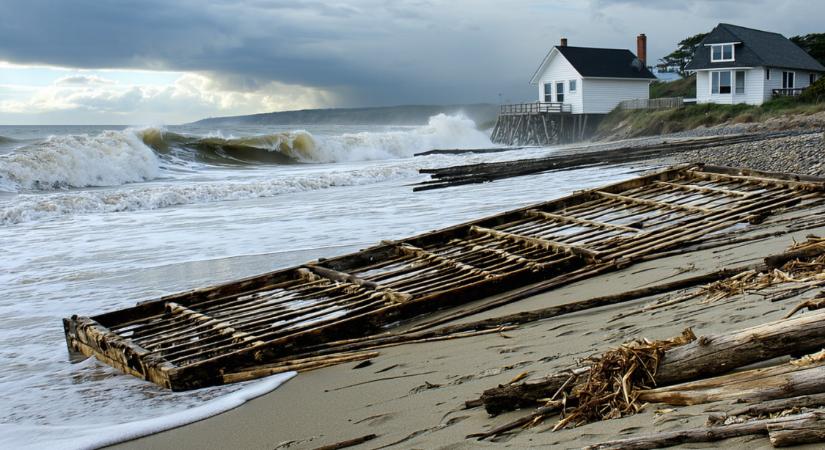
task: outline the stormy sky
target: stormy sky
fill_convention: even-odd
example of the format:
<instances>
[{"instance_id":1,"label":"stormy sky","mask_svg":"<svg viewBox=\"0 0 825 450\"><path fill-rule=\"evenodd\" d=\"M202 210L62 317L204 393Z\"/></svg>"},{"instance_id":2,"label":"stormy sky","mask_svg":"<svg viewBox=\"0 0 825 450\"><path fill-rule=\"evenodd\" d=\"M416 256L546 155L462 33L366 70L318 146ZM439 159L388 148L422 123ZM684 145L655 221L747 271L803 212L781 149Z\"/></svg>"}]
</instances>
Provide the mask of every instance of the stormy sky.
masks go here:
<instances>
[{"instance_id":1,"label":"stormy sky","mask_svg":"<svg viewBox=\"0 0 825 450\"><path fill-rule=\"evenodd\" d=\"M0 124L148 124L179 123L206 117L306 108L414 104L445 104L532 100L536 97L528 79L550 47L564 35L572 45L635 49L635 35L647 33L649 63L674 50L677 41L723 22L779 32L787 36L825 31L825 2L806 0L715 0L711 1L599 0L580 1L482 0L257 0L241 1L219 0L3 0L0 4Z\"/></svg>"}]
</instances>

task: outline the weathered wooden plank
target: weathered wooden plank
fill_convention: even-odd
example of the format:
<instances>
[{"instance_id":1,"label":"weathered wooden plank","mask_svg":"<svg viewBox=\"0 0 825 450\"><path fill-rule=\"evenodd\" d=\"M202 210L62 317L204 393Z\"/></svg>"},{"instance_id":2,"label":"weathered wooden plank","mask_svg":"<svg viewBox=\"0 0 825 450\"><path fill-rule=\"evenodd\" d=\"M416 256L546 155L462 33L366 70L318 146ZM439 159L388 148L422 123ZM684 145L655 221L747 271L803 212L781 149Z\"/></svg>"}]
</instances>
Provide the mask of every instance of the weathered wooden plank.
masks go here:
<instances>
[{"instance_id":1,"label":"weathered wooden plank","mask_svg":"<svg viewBox=\"0 0 825 450\"><path fill-rule=\"evenodd\" d=\"M614 200L626 203L631 203L641 205L652 206L657 208L679 210L694 213L710 214L714 212L713 210L706 208L677 204L663 202L616 194L595 190L593 194Z\"/></svg>"},{"instance_id":2,"label":"weathered wooden plank","mask_svg":"<svg viewBox=\"0 0 825 450\"><path fill-rule=\"evenodd\" d=\"M524 244L530 246L535 246L549 250L560 252L565 252L593 260L598 259L598 252L582 247L569 245L549 240L521 235L477 226L472 226L471 232L479 234L487 234L499 239L503 239Z\"/></svg>"},{"instance_id":3,"label":"weathered wooden plank","mask_svg":"<svg viewBox=\"0 0 825 450\"><path fill-rule=\"evenodd\" d=\"M533 209L527 211L527 214L532 217L535 217L562 222L569 223L586 225L598 228L617 230L619 231L635 233L639 232L639 229L615 224L585 219L564 215L550 213Z\"/></svg>"}]
</instances>

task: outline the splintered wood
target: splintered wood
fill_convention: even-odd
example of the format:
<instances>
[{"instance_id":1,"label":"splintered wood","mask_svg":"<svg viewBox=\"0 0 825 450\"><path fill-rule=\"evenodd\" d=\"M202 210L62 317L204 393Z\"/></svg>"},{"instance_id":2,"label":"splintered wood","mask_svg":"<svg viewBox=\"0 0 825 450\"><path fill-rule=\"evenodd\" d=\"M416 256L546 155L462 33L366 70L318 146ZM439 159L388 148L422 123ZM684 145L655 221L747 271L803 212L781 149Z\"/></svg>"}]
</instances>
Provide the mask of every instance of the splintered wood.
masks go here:
<instances>
[{"instance_id":1,"label":"splintered wood","mask_svg":"<svg viewBox=\"0 0 825 450\"><path fill-rule=\"evenodd\" d=\"M63 319L68 349L96 358L118 369L177 391L230 382L275 372L295 361L335 354L330 360L350 361L342 349L370 350L364 343L400 342L401 338L391 333L396 323L421 317L437 310L525 287L538 291L622 267L661 251L696 243L724 232L738 229L777 210L823 200L823 180L795 176L707 166L680 166L649 175L406 239L381 244L356 253L281 270L214 287L172 295L129 308L94 316ZM308 367L325 366L314 358Z\"/></svg>"}]
</instances>

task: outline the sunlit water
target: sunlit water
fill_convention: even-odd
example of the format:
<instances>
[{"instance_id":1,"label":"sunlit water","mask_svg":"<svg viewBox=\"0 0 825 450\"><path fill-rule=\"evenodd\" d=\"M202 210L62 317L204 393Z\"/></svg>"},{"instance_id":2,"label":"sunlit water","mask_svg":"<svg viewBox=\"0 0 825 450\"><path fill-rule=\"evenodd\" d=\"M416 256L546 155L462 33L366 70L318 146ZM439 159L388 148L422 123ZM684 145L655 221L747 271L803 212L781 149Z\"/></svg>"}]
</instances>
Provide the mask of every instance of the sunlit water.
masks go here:
<instances>
[{"instance_id":1,"label":"sunlit water","mask_svg":"<svg viewBox=\"0 0 825 450\"><path fill-rule=\"evenodd\" d=\"M412 157L413 153L438 148L478 148L492 145L467 119L438 116L426 127L314 127L304 131L312 139L295 154L295 130L246 126L223 131L173 126L165 130L106 127L0 127L0 342L0 423L27 425L116 424L178 411L239 388L231 386L175 394L89 359L72 365L65 347L61 319L73 314L90 315L134 305L138 301L247 276L321 257L347 253L382 240L400 238L629 177L631 167L587 169L516 178L490 183L414 193L409 185L424 180L418 168L542 156L555 151L547 148L474 155ZM251 136L270 136L260 151L287 154L296 164L263 163L269 155L192 147L206 136L235 143ZM148 134L157 132L167 135L161 145Z\"/></svg>"}]
</instances>

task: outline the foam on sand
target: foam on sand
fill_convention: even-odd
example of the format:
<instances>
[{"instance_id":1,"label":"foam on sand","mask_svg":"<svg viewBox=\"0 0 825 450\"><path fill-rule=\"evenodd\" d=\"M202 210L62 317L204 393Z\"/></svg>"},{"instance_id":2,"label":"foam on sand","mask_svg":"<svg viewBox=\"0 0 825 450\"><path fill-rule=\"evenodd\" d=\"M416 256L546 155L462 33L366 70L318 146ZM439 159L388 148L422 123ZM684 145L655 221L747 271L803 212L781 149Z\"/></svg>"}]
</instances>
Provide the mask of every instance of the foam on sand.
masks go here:
<instances>
[{"instance_id":1,"label":"foam on sand","mask_svg":"<svg viewBox=\"0 0 825 450\"><path fill-rule=\"evenodd\" d=\"M169 415L106 427L96 426L47 426L0 424L0 448L27 449L57 448L66 449L94 449L112 445L185 425L208 418L238 407L250 400L270 392L274 390L297 374L296 372L287 372L268 377L245 388L207 402L200 406Z\"/></svg>"}]
</instances>

